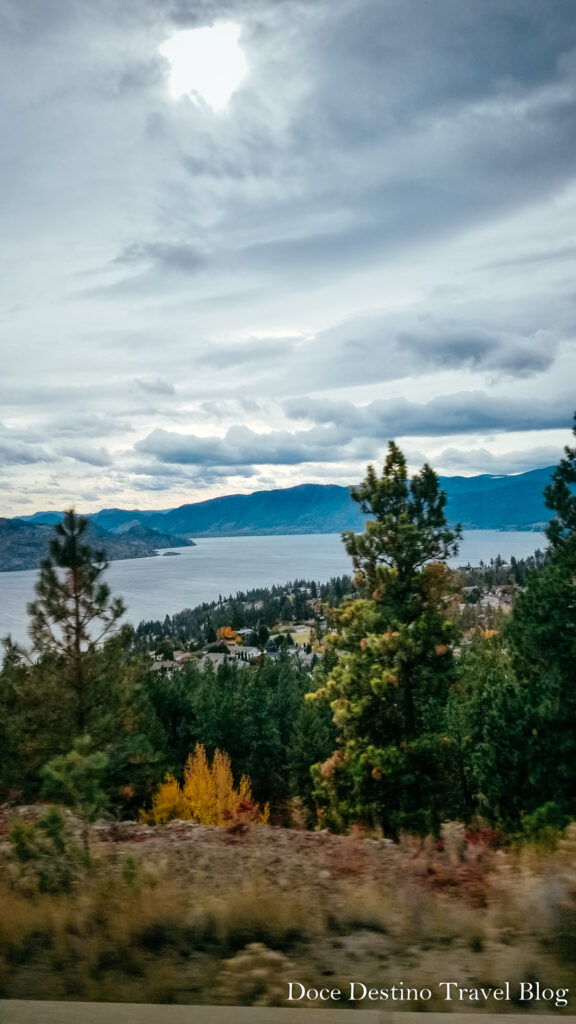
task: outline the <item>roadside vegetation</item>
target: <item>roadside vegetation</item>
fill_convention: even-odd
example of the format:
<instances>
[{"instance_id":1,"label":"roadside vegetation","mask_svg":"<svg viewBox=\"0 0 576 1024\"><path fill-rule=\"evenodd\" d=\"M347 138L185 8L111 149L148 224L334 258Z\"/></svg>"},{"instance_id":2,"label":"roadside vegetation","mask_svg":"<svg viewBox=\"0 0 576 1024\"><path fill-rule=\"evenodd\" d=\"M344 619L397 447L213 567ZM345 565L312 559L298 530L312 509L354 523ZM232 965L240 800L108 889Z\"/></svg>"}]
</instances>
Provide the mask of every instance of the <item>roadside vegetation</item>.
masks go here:
<instances>
[{"instance_id":1,"label":"roadside vegetation","mask_svg":"<svg viewBox=\"0 0 576 1024\"><path fill-rule=\"evenodd\" d=\"M467 830L456 822L444 825L439 839L402 835L397 844L359 834L341 836L253 825L241 831L182 822L154 828L132 823L91 827L92 863L83 862L79 821L67 813L60 828L64 847L52 857L54 865L67 861L71 875L51 874L45 850L23 860L11 842L4 845L0 929L0 994L6 998L285 1005L289 980L345 988L351 980L431 988L431 1001L396 1002L393 1009L536 1011L543 1013L575 1013L574 993L560 996L560 1002L527 1003L519 1000L519 982L539 979L556 992L570 986L576 930L576 835L571 828L552 851L530 845L502 851L491 832ZM496 1005L446 1003L436 982L444 979L488 987L510 980L511 1001Z\"/></svg>"}]
</instances>

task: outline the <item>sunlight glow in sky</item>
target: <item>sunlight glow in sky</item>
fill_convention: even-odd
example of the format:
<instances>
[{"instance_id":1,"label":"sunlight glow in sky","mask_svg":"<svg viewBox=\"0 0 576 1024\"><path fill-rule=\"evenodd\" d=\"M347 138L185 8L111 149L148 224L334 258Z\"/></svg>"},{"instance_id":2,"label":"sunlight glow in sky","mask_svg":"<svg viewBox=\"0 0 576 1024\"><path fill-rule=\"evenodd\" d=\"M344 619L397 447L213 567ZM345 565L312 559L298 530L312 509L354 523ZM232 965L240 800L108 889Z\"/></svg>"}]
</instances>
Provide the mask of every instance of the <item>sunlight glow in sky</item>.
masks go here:
<instances>
[{"instance_id":1,"label":"sunlight glow in sky","mask_svg":"<svg viewBox=\"0 0 576 1024\"><path fill-rule=\"evenodd\" d=\"M221 111L247 74L248 64L239 43L240 27L232 22L222 22L212 26L194 30L179 31L159 48L160 52L171 64L169 87L171 97L175 100L186 94L197 104L199 95L215 111Z\"/></svg>"}]
</instances>

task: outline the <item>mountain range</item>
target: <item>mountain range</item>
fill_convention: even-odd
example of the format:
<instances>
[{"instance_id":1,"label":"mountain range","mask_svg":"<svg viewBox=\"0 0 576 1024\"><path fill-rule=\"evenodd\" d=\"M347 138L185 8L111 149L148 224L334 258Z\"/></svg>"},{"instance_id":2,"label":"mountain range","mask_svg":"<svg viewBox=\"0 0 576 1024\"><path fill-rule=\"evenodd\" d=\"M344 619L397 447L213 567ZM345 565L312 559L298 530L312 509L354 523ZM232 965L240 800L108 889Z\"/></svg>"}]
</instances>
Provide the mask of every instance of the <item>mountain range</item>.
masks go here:
<instances>
[{"instance_id":1,"label":"mountain range","mask_svg":"<svg viewBox=\"0 0 576 1024\"><path fill-rule=\"evenodd\" d=\"M336 533L346 529L358 530L364 529L364 518L358 506L350 496L349 488L336 485L306 484L289 488L225 496L164 510L104 509L89 516L94 529L100 530L98 543L106 548L109 558L144 557L159 548L184 544L192 538L224 536L298 534L303 533ZM541 495L555 467L547 467L512 476L486 474L472 477L440 477L440 483L447 496L447 516L452 523L460 522L464 529L541 530L552 517ZM50 511L0 522L46 528L59 520L63 513ZM0 530L0 569L6 568L3 553L3 526ZM13 535L14 545L27 540L21 532Z\"/></svg>"}]
</instances>

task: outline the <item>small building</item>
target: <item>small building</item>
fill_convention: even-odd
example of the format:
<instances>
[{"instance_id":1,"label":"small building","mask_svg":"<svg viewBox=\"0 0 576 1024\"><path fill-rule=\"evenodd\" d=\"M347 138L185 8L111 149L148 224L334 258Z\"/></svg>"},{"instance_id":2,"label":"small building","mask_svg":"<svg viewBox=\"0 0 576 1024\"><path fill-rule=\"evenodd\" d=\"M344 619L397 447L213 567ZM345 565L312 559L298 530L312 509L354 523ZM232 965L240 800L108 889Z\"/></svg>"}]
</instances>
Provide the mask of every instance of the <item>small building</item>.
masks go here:
<instances>
[{"instance_id":1,"label":"small building","mask_svg":"<svg viewBox=\"0 0 576 1024\"><path fill-rule=\"evenodd\" d=\"M262 653L258 648L250 646L240 646L230 652L235 661L246 662L252 664L256 664L260 662L262 657Z\"/></svg>"},{"instance_id":2,"label":"small building","mask_svg":"<svg viewBox=\"0 0 576 1024\"><path fill-rule=\"evenodd\" d=\"M204 670L210 665L211 665L215 671L229 659L229 653L219 653L206 653L198 660L199 669Z\"/></svg>"}]
</instances>

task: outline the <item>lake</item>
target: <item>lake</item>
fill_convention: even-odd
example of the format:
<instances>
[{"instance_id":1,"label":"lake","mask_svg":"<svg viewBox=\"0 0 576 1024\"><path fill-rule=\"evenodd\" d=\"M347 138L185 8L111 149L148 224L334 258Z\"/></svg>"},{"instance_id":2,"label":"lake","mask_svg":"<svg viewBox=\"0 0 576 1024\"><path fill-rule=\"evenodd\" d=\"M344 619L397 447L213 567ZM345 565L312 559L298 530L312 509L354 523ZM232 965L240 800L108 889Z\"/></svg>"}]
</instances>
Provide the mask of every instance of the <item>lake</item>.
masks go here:
<instances>
[{"instance_id":1,"label":"lake","mask_svg":"<svg viewBox=\"0 0 576 1024\"><path fill-rule=\"evenodd\" d=\"M260 586L269 586L300 578L326 582L330 577L351 573L351 562L345 551L339 534L314 534L308 535L201 538L194 547L176 549L179 555L115 561L111 563L105 576L114 596L122 596L128 608L127 621L137 624L144 619L162 619L185 608ZM477 564L500 554L506 561L512 556L525 557L546 546L544 534L532 532L506 532L486 530L466 532L454 565ZM16 641L25 642L27 638L26 603L33 599L37 570L0 573L0 638L10 633Z\"/></svg>"}]
</instances>

